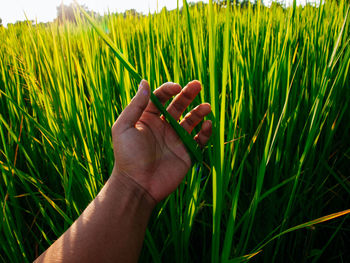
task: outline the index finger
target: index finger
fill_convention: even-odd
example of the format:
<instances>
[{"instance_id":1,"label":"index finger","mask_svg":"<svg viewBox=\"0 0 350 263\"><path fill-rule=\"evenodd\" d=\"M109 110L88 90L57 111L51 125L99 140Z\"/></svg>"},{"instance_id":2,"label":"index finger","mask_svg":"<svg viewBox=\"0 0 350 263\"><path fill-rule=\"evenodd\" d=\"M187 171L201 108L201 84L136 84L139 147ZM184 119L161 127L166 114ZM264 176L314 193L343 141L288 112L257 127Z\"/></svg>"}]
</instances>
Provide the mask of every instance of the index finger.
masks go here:
<instances>
[{"instance_id":1,"label":"index finger","mask_svg":"<svg viewBox=\"0 0 350 263\"><path fill-rule=\"evenodd\" d=\"M194 80L194 81L189 82L182 90L174 99L170 104L167 109L169 113L175 120L179 120L180 117L185 110L191 103L201 90L201 84L198 80Z\"/></svg>"},{"instance_id":2,"label":"index finger","mask_svg":"<svg viewBox=\"0 0 350 263\"><path fill-rule=\"evenodd\" d=\"M164 105L168 100L181 91L181 87L178 83L168 82L163 84L158 88L154 91L154 95L158 98L160 102ZM151 100L150 100L147 107L146 106L145 112L148 112L157 115L161 114L160 113L159 109L155 106Z\"/></svg>"}]
</instances>

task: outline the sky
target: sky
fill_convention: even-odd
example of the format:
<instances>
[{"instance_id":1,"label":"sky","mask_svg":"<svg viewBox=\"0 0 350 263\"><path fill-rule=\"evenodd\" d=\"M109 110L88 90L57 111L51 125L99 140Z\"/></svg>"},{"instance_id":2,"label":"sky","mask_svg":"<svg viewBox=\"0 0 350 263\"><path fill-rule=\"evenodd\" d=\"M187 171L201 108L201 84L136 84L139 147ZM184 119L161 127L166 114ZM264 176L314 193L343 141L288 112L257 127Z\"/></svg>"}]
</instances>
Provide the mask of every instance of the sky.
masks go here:
<instances>
[{"instance_id":1,"label":"sky","mask_svg":"<svg viewBox=\"0 0 350 263\"><path fill-rule=\"evenodd\" d=\"M0 17L6 27L6 23L13 23L19 20L26 20L25 15L31 20L42 22L52 21L56 16L56 7L60 5L62 1L66 6L74 1L71 0L5 0L0 0ZM78 4L84 4L91 10L93 10L102 14L108 11L115 12L115 11L122 12L129 9L135 9L146 14L150 9L152 13L157 10L157 0L78 0ZM158 0L158 6L159 10L165 6L169 9L174 9L177 5L177 0ZM180 0L179 4L183 2Z\"/></svg>"},{"instance_id":2,"label":"sky","mask_svg":"<svg viewBox=\"0 0 350 263\"><path fill-rule=\"evenodd\" d=\"M71 0L0 0L0 17L4 26L8 23L14 23L19 20L21 21L26 20L26 15L29 20L33 20L39 22L45 22L52 21L56 16L56 8L62 2L67 5L73 1ZM78 4L84 4L91 10L93 10L102 14L107 13L108 9L111 12L123 12L129 9L135 9L139 12L147 14L149 10L153 12L157 10L157 0L78 0ZM177 0L158 0L158 7L160 11L165 5L168 10L175 9L177 5ZM182 5L182 0L179 0L180 8ZM199 0L191 0L188 2L196 2ZM307 0L298 0L298 2L304 2ZM203 2L208 2L208 0L204 0ZM287 2L293 0L286 0Z\"/></svg>"}]
</instances>

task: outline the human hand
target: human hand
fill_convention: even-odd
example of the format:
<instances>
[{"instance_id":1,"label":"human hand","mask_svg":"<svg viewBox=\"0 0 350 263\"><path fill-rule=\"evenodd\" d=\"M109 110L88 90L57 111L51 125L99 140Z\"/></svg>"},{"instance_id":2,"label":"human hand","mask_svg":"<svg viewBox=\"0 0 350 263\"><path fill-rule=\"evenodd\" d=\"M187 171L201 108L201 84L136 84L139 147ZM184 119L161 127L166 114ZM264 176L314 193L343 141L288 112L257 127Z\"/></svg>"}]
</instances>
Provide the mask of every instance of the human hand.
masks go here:
<instances>
[{"instance_id":1,"label":"human hand","mask_svg":"<svg viewBox=\"0 0 350 263\"><path fill-rule=\"evenodd\" d=\"M142 80L137 93L128 106L126 107L112 127L112 133L115 161L115 163L112 175L118 177L122 176L131 179L148 193L156 202L160 201L176 189L186 174L191 165L191 159L186 149L181 140L173 129L167 122L156 107L150 100L150 88L147 81ZM166 110L177 121L185 110L201 90L201 84L197 81L191 81L185 88L181 89L181 85L168 82L159 87L154 93L163 105L167 101L172 97L177 94ZM183 118L180 124L189 134L203 119L211 111L210 104L204 102L192 110ZM207 143L212 132L211 121L208 120L203 122L201 130L194 138L202 147Z\"/></svg>"}]
</instances>

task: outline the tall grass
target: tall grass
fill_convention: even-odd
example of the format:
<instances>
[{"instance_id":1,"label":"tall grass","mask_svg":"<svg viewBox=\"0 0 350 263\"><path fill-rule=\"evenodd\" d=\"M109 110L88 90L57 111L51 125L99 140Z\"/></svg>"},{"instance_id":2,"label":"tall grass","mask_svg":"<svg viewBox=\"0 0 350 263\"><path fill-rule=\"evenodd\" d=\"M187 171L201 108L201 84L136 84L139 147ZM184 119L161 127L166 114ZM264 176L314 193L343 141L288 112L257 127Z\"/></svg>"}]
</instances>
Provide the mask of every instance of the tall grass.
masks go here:
<instances>
[{"instance_id":1,"label":"tall grass","mask_svg":"<svg viewBox=\"0 0 350 263\"><path fill-rule=\"evenodd\" d=\"M348 259L350 184L349 178L350 134L349 98L350 38L349 5L343 0L339 4L329 1L317 7L266 8L260 4L244 8L219 6L211 1L206 5L188 6L185 0L183 9L137 17L111 14L95 21L134 69L155 87L167 81L176 81L183 85L193 79L200 79L204 89L193 105L208 100L212 105L213 136L204 151L202 169L194 166L176 191L156 207L148 227L140 262L243 262L251 259L263 262L340 262ZM27 262L33 260L67 229L99 191L113 168L113 155L110 131L113 122L135 94L139 79L117 57L92 26L80 18L77 23L51 24L47 27L27 25L0 29L0 204L1 208L0 239L0 262Z\"/></svg>"}]
</instances>

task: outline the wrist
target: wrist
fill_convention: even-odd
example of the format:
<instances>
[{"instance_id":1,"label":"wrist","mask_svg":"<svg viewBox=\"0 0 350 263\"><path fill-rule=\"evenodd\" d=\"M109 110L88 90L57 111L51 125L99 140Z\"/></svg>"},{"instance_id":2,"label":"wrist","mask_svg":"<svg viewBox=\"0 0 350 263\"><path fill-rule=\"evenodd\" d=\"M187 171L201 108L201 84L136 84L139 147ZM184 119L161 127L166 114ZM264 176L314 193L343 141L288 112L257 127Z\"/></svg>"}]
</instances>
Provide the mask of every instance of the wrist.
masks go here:
<instances>
[{"instance_id":1,"label":"wrist","mask_svg":"<svg viewBox=\"0 0 350 263\"><path fill-rule=\"evenodd\" d=\"M148 209L151 210L156 206L157 202L147 190L141 185L133 179L132 175L130 175L124 172L120 171L116 171L116 169L114 169L111 176L109 180L110 182L113 186L113 188L117 189L122 192L126 195L131 197L132 198L134 202L139 202Z\"/></svg>"}]
</instances>

